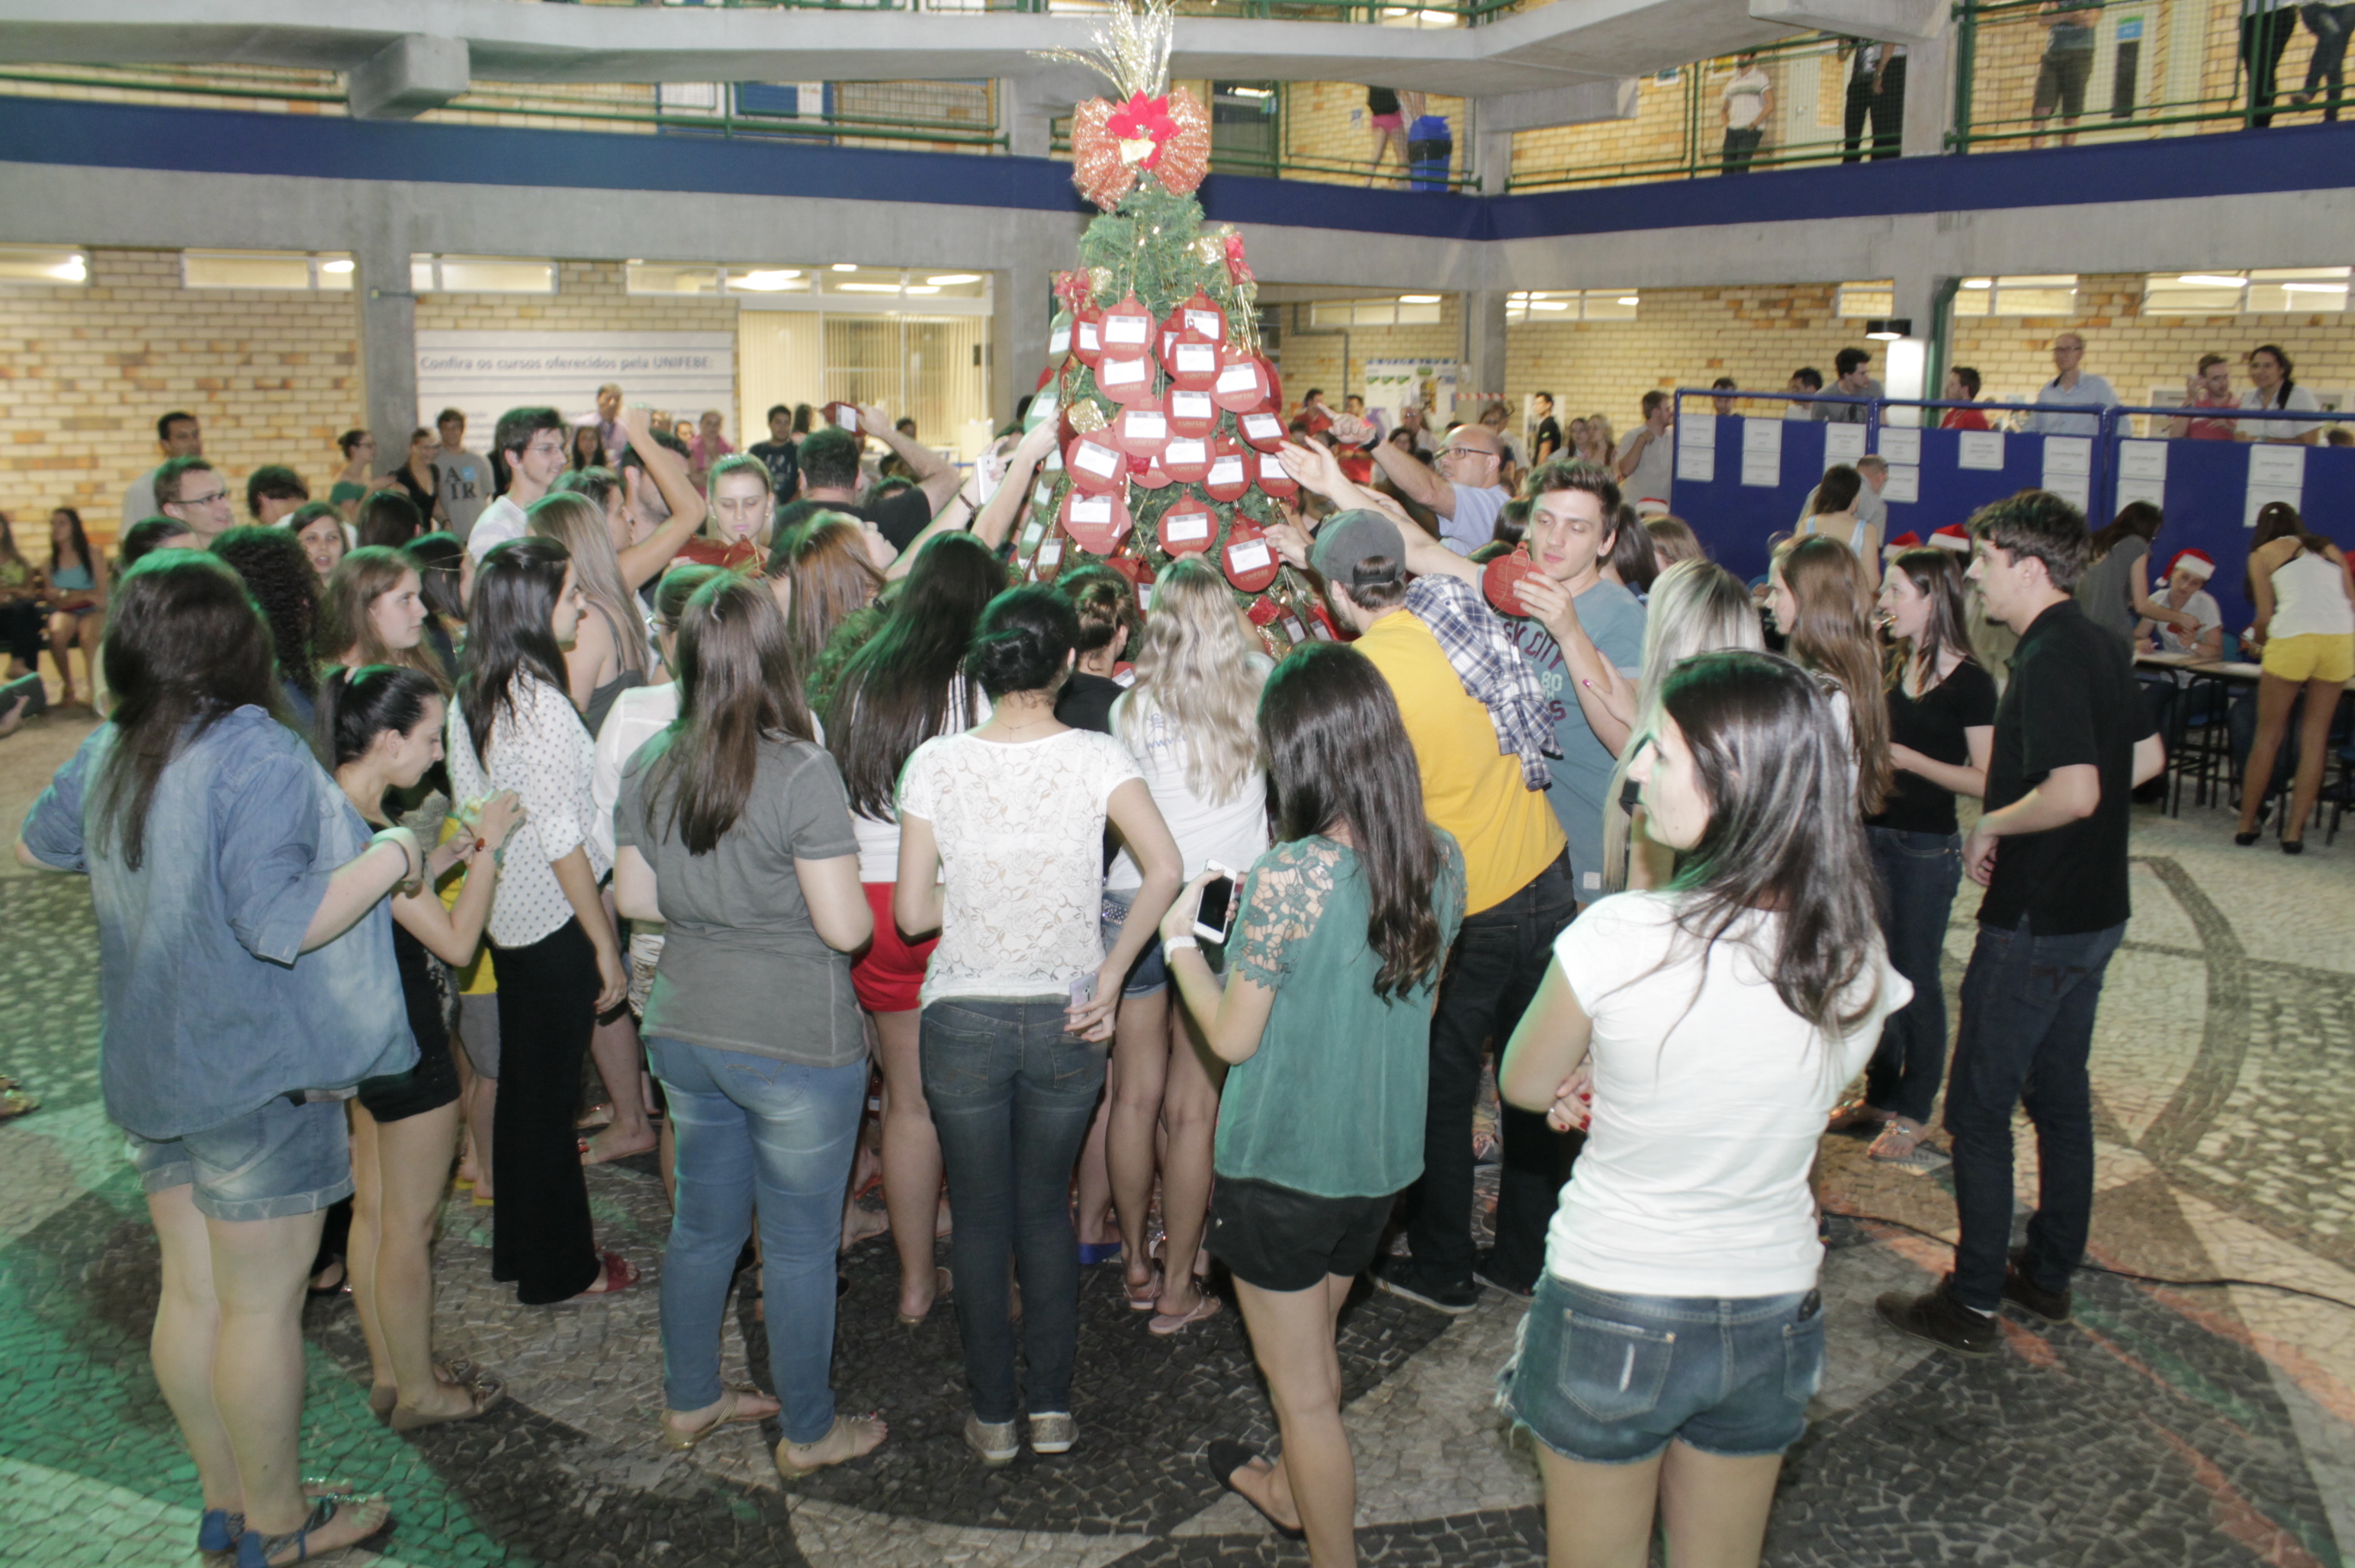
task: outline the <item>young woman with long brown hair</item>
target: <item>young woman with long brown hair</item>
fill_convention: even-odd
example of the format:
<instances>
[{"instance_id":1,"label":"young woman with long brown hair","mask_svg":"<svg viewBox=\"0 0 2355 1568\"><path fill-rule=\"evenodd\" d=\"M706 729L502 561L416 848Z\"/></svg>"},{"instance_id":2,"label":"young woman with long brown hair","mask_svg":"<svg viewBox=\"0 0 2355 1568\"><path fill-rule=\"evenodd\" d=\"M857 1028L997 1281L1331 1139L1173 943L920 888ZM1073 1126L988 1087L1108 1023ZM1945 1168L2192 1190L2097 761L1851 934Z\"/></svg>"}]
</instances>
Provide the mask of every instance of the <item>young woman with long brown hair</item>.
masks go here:
<instances>
[{"instance_id":1,"label":"young woman with long brown hair","mask_svg":"<svg viewBox=\"0 0 2355 1568\"><path fill-rule=\"evenodd\" d=\"M782 614L764 588L730 573L706 582L688 601L678 629L678 719L626 763L615 816L617 901L630 918L663 921L666 936L645 1012L647 1045L677 1125L676 1204L660 1289L666 1370L662 1436L672 1448L689 1448L724 1424L780 1417L783 1435L773 1462L787 1478L868 1453L887 1435L880 1418L837 1416L830 1381L841 1204L865 1100L868 1062L847 955L872 937L872 913L858 884L857 846L837 764L815 741ZM729 1286L757 1211L770 1364L780 1400L722 1388L719 1351Z\"/></svg>"},{"instance_id":2,"label":"young woman with long brown hair","mask_svg":"<svg viewBox=\"0 0 2355 1568\"><path fill-rule=\"evenodd\" d=\"M82 650L93 703L99 688L101 643L106 628L110 574L103 554L91 549L78 512L72 507L57 507L49 517L50 547L47 574L52 607L48 632L49 647L62 684L61 706L87 705L76 693L69 653L78 645Z\"/></svg>"},{"instance_id":3,"label":"young woman with long brown hair","mask_svg":"<svg viewBox=\"0 0 2355 1568\"><path fill-rule=\"evenodd\" d=\"M768 557L768 579L784 611L797 670L805 676L814 669L835 631L852 615L873 603L884 585L884 576L868 543L881 537L845 513L823 511L806 517L782 538ZM755 459L733 457L722 460L722 481L746 470L730 464L759 466ZM739 477L729 484L731 488L745 482Z\"/></svg>"},{"instance_id":4,"label":"young woman with long brown hair","mask_svg":"<svg viewBox=\"0 0 2355 1568\"><path fill-rule=\"evenodd\" d=\"M401 551L381 546L364 546L346 555L327 580L316 643L326 662L352 668L388 664L418 671L447 692L452 679L427 638L429 611L424 599L422 576L415 561Z\"/></svg>"},{"instance_id":5,"label":"young woman with long brown hair","mask_svg":"<svg viewBox=\"0 0 2355 1568\"><path fill-rule=\"evenodd\" d=\"M1887 709L1882 691L1881 657L1873 625L1873 595L1862 565L1848 545L1826 534L1796 539L1775 554L1770 575L1769 607L1787 640L1790 656L1826 684L1850 735L1858 784L1855 801L1868 817L1882 810L1891 781Z\"/></svg>"}]
</instances>

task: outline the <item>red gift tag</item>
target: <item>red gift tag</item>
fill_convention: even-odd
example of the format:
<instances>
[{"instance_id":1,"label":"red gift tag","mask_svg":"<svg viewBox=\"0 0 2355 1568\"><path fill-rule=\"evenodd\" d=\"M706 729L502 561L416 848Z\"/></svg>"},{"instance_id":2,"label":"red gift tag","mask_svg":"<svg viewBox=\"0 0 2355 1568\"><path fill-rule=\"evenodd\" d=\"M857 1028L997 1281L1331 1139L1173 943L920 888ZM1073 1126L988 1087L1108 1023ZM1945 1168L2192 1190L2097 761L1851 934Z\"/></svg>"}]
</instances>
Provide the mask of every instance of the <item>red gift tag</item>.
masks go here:
<instances>
[{"instance_id":1,"label":"red gift tag","mask_svg":"<svg viewBox=\"0 0 2355 1568\"><path fill-rule=\"evenodd\" d=\"M1222 567L1231 584L1246 592L1261 592L1276 580L1282 561L1262 528L1245 517L1236 517L1222 553Z\"/></svg>"},{"instance_id":2,"label":"red gift tag","mask_svg":"<svg viewBox=\"0 0 2355 1568\"><path fill-rule=\"evenodd\" d=\"M1164 446L1160 457L1161 464L1172 478L1188 483L1199 484L1207 478L1211 465L1211 441L1205 435L1173 436Z\"/></svg>"},{"instance_id":3,"label":"red gift tag","mask_svg":"<svg viewBox=\"0 0 2355 1568\"><path fill-rule=\"evenodd\" d=\"M1217 517L1199 501L1181 499L1162 515L1156 532L1162 549L1172 556L1200 554L1209 549L1216 535Z\"/></svg>"},{"instance_id":4,"label":"red gift tag","mask_svg":"<svg viewBox=\"0 0 2355 1568\"><path fill-rule=\"evenodd\" d=\"M1189 342L1221 344L1226 338L1226 319L1222 311L1204 292L1199 290L1174 313L1182 336Z\"/></svg>"},{"instance_id":5,"label":"red gift tag","mask_svg":"<svg viewBox=\"0 0 2355 1568\"><path fill-rule=\"evenodd\" d=\"M1499 613L1511 616L1527 618L1534 613L1518 598L1518 586L1523 580L1539 575L1540 570L1522 547L1489 560L1483 569L1482 584L1486 596Z\"/></svg>"},{"instance_id":6,"label":"red gift tag","mask_svg":"<svg viewBox=\"0 0 2355 1568\"><path fill-rule=\"evenodd\" d=\"M1163 357L1175 385L1207 393L1215 386L1221 368L1220 350L1219 345L1189 341L1181 335Z\"/></svg>"},{"instance_id":7,"label":"red gift tag","mask_svg":"<svg viewBox=\"0 0 2355 1568\"><path fill-rule=\"evenodd\" d=\"M1169 437L1167 420L1158 399L1124 407L1113 423L1112 432L1119 447L1133 457L1151 458L1160 454Z\"/></svg>"},{"instance_id":8,"label":"red gift tag","mask_svg":"<svg viewBox=\"0 0 2355 1568\"><path fill-rule=\"evenodd\" d=\"M1127 407L1157 401L1153 359L1144 354L1117 353L1108 347L1095 366L1095 379L1100 393Z\"/></svg>"},{"instance_id":9,"label":"red gift tag","mask_svg":"<svg viewBox=\"0 0 2355 1568\"><path fill-rule=\"evenodd\" d=\"M1278 456L1273 453L1254 453L1248 461L1256 465L1255 481L1263 492L1273 496L1287 498L1297 496L1300 487L1284 468Z\"/></svg>"},{"instance_id":10,"label":"red gift tag","mask_svg":"<svg viewBox=\"0 0 2355 1568\"><path fill-rule=\"evenodd\" d=\"M1101 335L1101 315L1091 305L1075 313L1071 353L1092 369L1102 356L1104 347Z\"/></svg>"},{"instance_id":11,"label":"red gift tag","mask_svg":"<svg viewBox=\"0 0 2355 1568\"><path fill-rule=\"evenodd\" d=\"M1148 490L1164 489L1173 482L1164 467L1159 458L1131 456L1127 460L1131 483L1138 487Z\"/></svg>"},{"instance_id":12,"label":"red gift tag","mask_svg":"<svg viewBox=\"0 0 2355 1568\"><path fill-rule=\"evenodd\" d=\"M1251 479L1243 451L1240 444L1228 438L1220 437L1213 443L1210 467L1202 485L1213 501L1231 502L1239 499L1250 486Z\"/></svg>"},{"instance_id":13,"label":"red gift tag","mask_svg":"<svg viewBox=\"0 0 2355 1568\"><path fill-rule=\"evenodd\" d=\"M1163 399L1172 436L1207 437L1215 432L1220 412L1207 389L1181 388L1173 388Z\"/></svg>"},{"instance_id":14,"label":"red gift tag","mask_svg":"<svg viewBox=\"0 0 2355 1568\"><path fill-rule=\"evenodd\" d=\"M854 404L845 401L830 401L823 405L820 412L829 424L855 434L860 434L858 407Z\"/></svg>"},{"instance_id":15,"label":"red gift tag","mask_svg":"<svg viewBox=\"0 0 2355 1568\"><path fill-rule=\"evenodd\" d=\"M1243 440L1263 453L1273 453L1283 443L1287 429L1279 414L1269 409L1262 408L1240 414L1236 422Z\"/></svg>"},{"instance_id":16,"label":"red gift tag","mask_svg":"<svg viewBox=\"0 0 2355 1568\"><path fill-rule=\"evenodd\" d=\"M1214 401L1221 408L1239 414L1257 409L1269 399L1271 384L1268 368L1259 357L1232 345L1221 345L1215 350L1220 365L1210 388Z\"/></svg>"},{"instance_id":17,"label":"red gift tag","mask_svg":"<svg viewBox=\"0 0 2355 1568\"><path fill-rule=\"evenodd\" d=\"M1132 293L1103 312L1099 331L1103 352L1108 356L1115 354L1143 356L1150 354L1156 325L1140 302Z\"/></svg>"},{"instance_id":18,"label":"red gift tag","mask_svg":"<svg viewBox=\"0 0 2355 1568\"><path fill-rule=\"evenodd\" d=\"M1092 496L1074 494L1067 496L1061 510L1060 526L1079 547L1092 555L1108 556L1127 531L1131 518L1124 497L1117 494Z\"/></svg>"},{"instance_id":19,"label":"red gift tag","mask_svg":"<svg viewBox=\"0 0 2355 1568\"><path fill-rule=\"evenodd\" d=\"M1066 539L1059 533L1042 541L1034 554L1029 568L1030 579L1035 581L1050 581L1058 575L1066 549Z\"/></svg>"},{"instance_id":20,"label":"red gift tag","mask_svg":"<svg viewBox=\"0 0 2355 1568\"><path fill-rule=\"evenodd\" d=\"M1065 450L1066 465L1075 484L1082 490L1094 495L1111 494L1125 485L1127 475L1125 455L1111 443L1104 432L1077 436Z\"/></svg>"}]
</instances>

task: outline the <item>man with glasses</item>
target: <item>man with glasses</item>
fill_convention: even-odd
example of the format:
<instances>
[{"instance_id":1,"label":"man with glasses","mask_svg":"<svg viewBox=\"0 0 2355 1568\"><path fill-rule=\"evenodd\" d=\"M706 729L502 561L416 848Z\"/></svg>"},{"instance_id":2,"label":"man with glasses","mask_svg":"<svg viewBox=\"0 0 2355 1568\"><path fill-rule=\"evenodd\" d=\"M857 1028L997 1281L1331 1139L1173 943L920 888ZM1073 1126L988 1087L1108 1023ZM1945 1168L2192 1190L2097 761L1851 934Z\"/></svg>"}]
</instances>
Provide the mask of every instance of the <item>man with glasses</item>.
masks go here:
<instances>
[{"instance_id":1,"label":"man with glasses","mask_svg":"<svg viewBox=\"0 0 2355 1568\"><path fill-rule=\"evenodd\" d=\"M195 415L176 410L162 416L156 425L158 447L165 460L202 455L201 430ZM157 513L159 499L155 485L157 471L152 470L134 480L126 491L123 506L122 527L126 529Z\"/></svg>"},{"instance_id":2,"label":"man with glasses","mask_svg":"<svg viewBox=\"0 0 2355 1568\"><path fill-rule=\"evenodd\" d=\"M567 464L569 432L560 415L551 407L528 407L507 411L496 426L492 459L495 477L502 486L498 498L482 511L465 542L468 552L478 563L494 546L526 536L526 508L547 494Z\"/></svg>"},{"instance_id":3,"label":"man with glasses","mask_svg":"<svg viewBox=\"0 0 2355 1568\"><path fill-rule=\"evenodd\" d=\"M2030 415L2024 427L2028 433L2092 437L2099 433L2099 419L2096 413L2064 413L2042 411L2048 406L2099 409L2118 407L2120 400L2105 378L2082 372L2081 364L2086 348L2081 335L2068 331L2055 338L2051 351L2058 374L2040 390L2035 400L2039 411Z\"/></svg>"},{"instance_id":4,"label":"man with glasses","mask_svg":"<svg viewBox=\"0 0 2355 1568\"><path fill-rule=\"evenodd\" d=\"M1403 496L1438 516L1442 543L1455 555L1465 556L1492 540L1497 518L1509 495L1499 482L1503 453L1498 433L1478 424L1458 424L1449 431L1434 460L1435 470L1391 443L1381 443L1371 448L1375 462Z\"/></svg>"},{"instance_id":5,"label":"man with glasses","mask_svg":"<svg viewBox=\"0 0 2355 1568\"><path fill-rule=\"evenodd\" d=\"M183 524L196 539L196 549L207 549L235 523L233 495L225 478L200 455L174 456L156 470L152 479L159 514Z\"/></svg>"}]
</instances>

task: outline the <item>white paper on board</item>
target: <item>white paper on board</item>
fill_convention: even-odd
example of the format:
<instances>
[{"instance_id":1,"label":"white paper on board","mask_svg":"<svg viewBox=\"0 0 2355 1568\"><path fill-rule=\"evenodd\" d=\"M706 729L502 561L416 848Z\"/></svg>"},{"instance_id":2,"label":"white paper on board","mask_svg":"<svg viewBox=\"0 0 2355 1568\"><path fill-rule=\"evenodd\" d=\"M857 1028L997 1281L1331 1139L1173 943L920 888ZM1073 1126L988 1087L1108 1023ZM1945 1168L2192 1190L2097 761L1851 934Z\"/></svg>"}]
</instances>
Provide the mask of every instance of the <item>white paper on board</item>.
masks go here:
<instances>
[{"instance_id":1,"label":"white paper on board","mask_svg":"<svg viewBox=\"0 0 2355 1568\"><path fill-rule=\"evenodd\" d=\"M2054 489L2053 480L2060 475L2085 477L2091 475L2093 437L2051 435L2043 438L2042 468L2043 486L2049 490Z\"/></svg>"},{"instance_id":2,"label":"white paper on board","mask_svg":"<svg viewBox=\"0 0 2355 1568\"><path fill-rule=\"evenodd\" d=\"M1824 462L1826 467L1843 463L1852 464L1864 454L1866 428L1863 424L1842 423L1827 423L1825 427L1825 443Z\"/></svg>"},{"instance_id":3,"label":"white paper on board","mask_svg":"<svg viewBox=\"0 0 2355 1568\"><path fill-rule=\"evenodd\" d=\"M2252 444L2249 449L2249 483L2253 486L2261 485L2277 488L2303 488L2306 448L2295 445Z\"/></svg>"},{"instance_id":4,"label":"white paper on board","mask_svg":"<svg viewBox=\"0 0 2355 1568\"><path fill-rule=\"evenodd\" d=\"M2164 508L2164 481L2143 478L2129 478L2122 475L2117 485L2117 500L2121 508L2134 502L2141 501Z\"/></svg>"},{"instance_id":5,"label":"white paper on board","mask_svg":"<svg viewBox=\"0 0 2355 1568\"><path fill-rule=\"evenodd\" d=\"M2005 435L2000 432L1965 431L1957 432L1957 467L1964 469L1996 471L2004 468Z\"/></svg>"},{"instance_id":6,"label":"white paper on board","mask_svg":"<svg viewBox=\"0 0 2355 1568\"><path fill-rule=\"evenodd\" d=\"M1676 480L1711 483L1715 478L1715 447L1713 442L1703 443L1688 436L1678 441L1674 475Z\"/></svg>"},{"instance_id":7,"label":"white paper on board","mask_svg":"<svg viewBox=\"0 0 2355 1568\"><path fill-rule=\"evenodd\" d=\"M2118 472L2121 481L2137 481L2153 482L2162 485L2166 477L2168 444L2167 441L2126 439L2119 441L2117 449Z\"/></svg>"},{"instance_id":8,"label":"white paper on board","mask_svg":"<svg viewBox=\"0 0 2355 1568\"><path fill-rule=\"evenodd\" d=\"M1919 502L1919 466L1912 464L1901 464L1892 461L1881 493L1884 501L1892 504L1913 504Z\"/></svg>"},{"instance_id":9,"label":"white paper on board","mask_svg":"<svg viewBox=\"0 0 2355 1568\"><path fill-rule=\"evenodd\" d=\"M2278 501L2302 509L2302 485L2289 486L2252 483L2248 485L2243 527L2254 528L2258 512L2267 504Z\"/></svg>"},{"instance_id":10,"label":"white paper on board","mask_svg":"<svg viewBox=\"0 0 2355 1568\"><path fill-rule=\"evenodd\" d=\"M2062 498L2082 512L2088 508L2090 497L2090 476L2082 475L2052 474L2047 475L2042 488Z\"/></svg>"},{"instance_id":11,"label":"white paper on board","mask_svg":"<svg viewBox=\"0 0 2355 1568\"><path fill-rule=\"evenodd\" d=\"M1900 464L1918 465L1920 462L1921 434L1919 428L1899 428L1884 426L1879 431L1877 451L1893 467Z\"/></svg>"},{"instance_id":12,"label":"white paper on board","mask_svg":"<svg viewBox=\"0 0 2355 1568\"><path fill-rule=\"evenodd\" d=\"M1743 447L1741 483L1746 486L1775 487L1780 485L1784 424L1778 421L1750 420L1743 421Z\"/></svg>"}]
</instances>

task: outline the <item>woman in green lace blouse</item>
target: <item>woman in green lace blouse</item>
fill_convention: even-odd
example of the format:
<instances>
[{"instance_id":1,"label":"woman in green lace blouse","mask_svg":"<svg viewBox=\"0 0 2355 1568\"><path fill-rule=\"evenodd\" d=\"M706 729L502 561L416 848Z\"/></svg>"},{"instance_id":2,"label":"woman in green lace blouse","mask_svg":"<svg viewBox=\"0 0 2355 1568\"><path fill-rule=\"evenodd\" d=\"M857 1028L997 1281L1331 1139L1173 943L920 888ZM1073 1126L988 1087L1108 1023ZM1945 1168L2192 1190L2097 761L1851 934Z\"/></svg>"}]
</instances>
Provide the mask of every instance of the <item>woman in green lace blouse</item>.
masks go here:
<instances>
[{"instance_id":1,"label":"woman in green lace blouse","mask_svg":"<svg viewBox=\"0 0 2355 1568\"><path fill-rule=\"evenodd\" d=\"M1465 864L1455 840L1426 820L1414 754L1389 686L1366 656L1337 645L1311 644L1292 654L1267 681L1258 712L1279 841L1251 868L1226 952L1231 977L1222 987L1200 953L1192 927L1207 873L1182 892L1160 928L1170 974L1214 1053L1230 1064L1217 1135L1209 1251L1228 1264L1283 1434L1284 1457L1272 1467L1236 1443L1211 1444L1211 1473L1291 1534L1305 1533L1316 1568L1353 1563L1354 1471L1341 1417L1335 1323L1355 1277L1371 1264L1394 1197L1422 1174L1431 1006L1442 963L1465 911Z\"/></svg>"}]
</instances>

